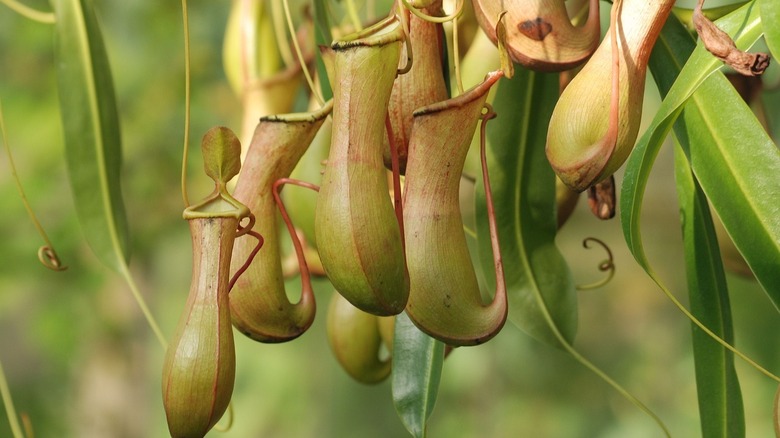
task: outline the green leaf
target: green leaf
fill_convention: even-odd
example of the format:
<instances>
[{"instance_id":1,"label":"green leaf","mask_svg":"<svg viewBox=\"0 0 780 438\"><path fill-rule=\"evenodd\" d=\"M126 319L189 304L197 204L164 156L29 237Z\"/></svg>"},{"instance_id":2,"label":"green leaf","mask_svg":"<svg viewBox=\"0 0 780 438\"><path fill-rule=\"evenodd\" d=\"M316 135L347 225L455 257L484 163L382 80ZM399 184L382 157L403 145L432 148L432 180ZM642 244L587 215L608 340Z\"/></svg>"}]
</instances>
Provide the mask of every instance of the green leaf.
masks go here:
<instances>
[{"instance_id":1,"label":"green leaf","mask_svg":"<svg viewBox=\"0 0 780 438\"><path fill-rule=\"evenodd\" d=\"M327 14L327 7L326 0L314 0L312 4L314 12L314 23L315 43L318 47L323 45L330 46L333 41L333 37L331 33L330 21ZM319 83L324 100L326 101L332 98L333 94L329 81L327 80L328 76L319 50L315 50L315 61L317 74L320 79Z\"/></svg>"},{"instance_id":2,"label":"green leaf","mask_svg":"<svg viewBox=\"0 0 780 438\"><path fill-rule=\"evenodd\" d=\"M761 20L764 25L765 39L772 54L776 59L775 62L777 62L777 58L780 58L780 1L774 0L759 0L760 11L761 15Z\"/></svg>"},{"instance_id":3,"label":"green leaf","mask_svg":"<svg viewBox=\"0 0 780 438\"><path fill-rule=\"evenodd\" d=\"M416 438L426 436L426 423L435 405L444 357L444 344L430 337L418 329L404 312L396 316L393 352L392 387L393 399L396 411L407 430Z\"/></svg>"},{"instance_id":4,"label":"green leaf","mask_svg":"<svg viewBox=\"0 0 780 438\"><path fill-rule=\"evenodd\" d=\"M108 60L91 0L53 0L56 20L57 75L60 98L61 116L63 124L67 166L78 217L90 246L101 262L120 272L128 259L127 233L127 222L120 185L121 152L119 122Z\"/></svg>"},{"instance_id":5,"label":"green leaf","mask_svg":"<svg viewBox=\"0 0 780 438\"><path fill-rule=\"evenodd\" d=\"M707 199L693 174L682 147L675 147L675 166L676 180L682 220L684 247L691 313L726 342L733 343L734 338L727 286L716 235ZM692 336L701 426L704 437L743 437L745 433L744 412L739 384L734 366L733 354L701 330L694 323ZM680 22L671 18L666 24L650 60L650 66L662 95L666 94L695 45L693 39ZM686 142L698 141L687 134L688 115L699 110L692 101L686 108L675 126L676 136Z\"/></svg>"},{"instance_id":6,"label":"green leaf","mask_svg":"<svg viewBox=\"0 0 780 438\"><path fill-rule=\"evenodd\" d=\"M510 321L530 335L546 343L560 347L560 343L548 321L550 316L558 331L570 342L575 336L577 324L577 298L570 270L554 242L557 226L556 215L555 176L545 156L547 125L558 95L558 76L531 72L517 66L514 78L500 82L493 106L499 117L487 126L488 145L487 156L502 254L505 269ZM489 274L494 269L483 185L478 184L476 200L478 241L480 258L488 283L494 284L495 280Z\"/></svg>"},{"instance_id":7,"label":"green leaf","mask_svg":"<svg viewBox=\"0 0 780 438\"><path fill-rule=\"evenodd\" d=\"M702 187L737 248L776 307L780 309L780 272L777 268L777 262L780 258L780 179L780 152L740 96L723 76L719 74L707 80L696 93L684 113L685 124L688 128L690 148L685 150L694 172Z\"/></svg>"},{"instance_id":8,"label":"green leaf","mask_svg":"<svg viewBox=\"0 0 780 438\"><path fill-rule=\"evenodd\" d=\"M239 173L241 165L240 157L241 153L241 145L239 139L229 128L223 127L213 127L203 137L201 146L204 162L205 173L216 182L225 184Z\"/></svg>"},{"instance_id":9,"label":"green leaf","mask_svg":"<svg viewBox=\"0 0 780 438\"><path fill-rule=\"evenodd\" d=\"M675 159L676 180L682 218L686 268L691 313L715 333L729 343L734 341L732 320L727 286L716 235L707 199L693 175L681 147L677 147ZM739 383L734 364L734 355L693 324L692 329L693 349L702 435L706 437L745 437L744 411Z\"/></svg>"},{"instance_id":10,"label":"green leaf","mask_svg":"<svg viewBox=\"0 0 780 438\"><path fill-rule=\"evenodd\" d=\"M780 273L774 262L780 258L780 206L777 202L780 197L780 183L776 177L780 172L780 154L749 110L723 76L719 74L709 77L721 64L699 44L669 90L651 125L639 141L627 163L621 196L621 222L628 247L638 262L656 282L660 284L645 255L640 230L640 216L642 200L650 171L663 141L691 95L701 117L699 121L687 123L699 139L699 147L691 148L689 159L695 174L737 247L776 306L780 303ZM756 6L751 2L717 22L720 27L730 34L739 33L734 42L741 48L748 47L761 36L761 27ZM674 37L664 30L657 46L670 50Z\"/></svg>"}]
</instances>

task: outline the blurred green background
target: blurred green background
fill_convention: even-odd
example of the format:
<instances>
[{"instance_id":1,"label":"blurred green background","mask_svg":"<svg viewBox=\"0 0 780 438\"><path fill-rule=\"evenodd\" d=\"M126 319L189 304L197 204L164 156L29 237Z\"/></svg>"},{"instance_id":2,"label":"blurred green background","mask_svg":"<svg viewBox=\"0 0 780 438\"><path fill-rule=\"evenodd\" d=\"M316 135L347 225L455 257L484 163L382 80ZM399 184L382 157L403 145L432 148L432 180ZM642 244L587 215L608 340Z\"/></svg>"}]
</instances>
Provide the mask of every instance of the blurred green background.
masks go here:
<instances>
[{"instance_id":1,"label":"blurred green background","mask_svg":"<svg viewBox=\"0 0 780 438\"><path fill-rule=\"evenodd\" d=\"M52 52L52 27L31 22L0 6L0 88L9 140L29 198L69 270L59 274L39 265L35 253L41 243L16 193L7 159L0 159L0 352L18 411L30 416L37 437L154 437L167 435L160 391L162 353L122 280L100 264L87 247L75 215L66 178ZM132 271L167 336L172 334L189 287L191 248L179 187L184 108L183 47L180 2L96 1L114 74L123 134L124 165L122 179L132 238ZM483 346L458 349L446 360L438 402L428 427L432 437L655 437L661 434L646 416L563 352L540 344L509 324L494 340ZM700 436L689 324L636 265L623 242L618 220L600 222L589 213L584 198L557 240L580 284L601 278L595 267L605 256L599 249L583 250L581 240L592 235L607 242L615 254L617 273L609 286L580 294L580 327L575 347L657 412L676 437ZM313 327L296 342L263 346L238 334L234 429L227 433L211 432L210 437L401 437L407 435L393 409L389 381L371 388L352 381L339 367L329 349L324 330L325 310L332 291L324 281L316 288L320 311ZM192 144L212 125L225 125L239 130L241 106L226 84L222 68L221 45L229 4L228 0L191 3L193 91ZM646 195L643 222L648 255L663 279L685 301L684 265L671 161L672 148L663 148ZM771 370L780 371L777 314L754 281L729 276L738 347ZM771 436L774 383L737 361L744 396L749 437ZM199 197L210 190L195 147L190 164L191 197ZM648 85L646 115L658 105L657 93ZM779 93L766 95L771 116L777 114ZM0 436L11 435L6 417L0 415ZM24 3L45 10L50 8L45 0L29 0Z\"/></svg>"}]
</instances>

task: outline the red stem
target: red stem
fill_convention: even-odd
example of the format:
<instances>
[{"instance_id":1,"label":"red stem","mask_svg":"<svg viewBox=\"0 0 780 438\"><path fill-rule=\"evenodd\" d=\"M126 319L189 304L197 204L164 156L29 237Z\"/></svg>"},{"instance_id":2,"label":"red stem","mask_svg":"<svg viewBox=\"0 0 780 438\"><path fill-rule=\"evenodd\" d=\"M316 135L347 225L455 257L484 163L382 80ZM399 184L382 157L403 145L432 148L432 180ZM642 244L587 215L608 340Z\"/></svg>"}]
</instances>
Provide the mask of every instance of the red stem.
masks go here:
<instances>
[{"instance_id":1,"label":"red stem","mask_svg":"<svg viewBox=\"0 0 780 438\"><path fill-rule=\"evenodd\" d=\"M396 216L399 227L401 238L401 243L405 253L405 236L403 214L403 210L400 180L400 168L398 150L389 115L388 113L385 119L385 123L391 155L391 162L393 183L394 201Z\"/></svg>"},{"instance_id":2,"label":"red stem","mask_svg":"<svg viewBox=\"0 0 780 438\"><path fill-rule=\"evenodd\" d=\"M487 113L482 116L482 120L480 128L480 149L483 180L485 191L490 237L493 255L496 280L496 290L494 298L494 304L506 300L506 291L504 271L495 216L495 212L490 183L486 155L486 129L487 121L495 117L496 114L490 105L486 104Z\"/></svg>"},{"instance_id":3,"label":"red stem","mask_svg":"<svg viewBox=\"0 0 780 438\"><path fill-rule=\"evenodd\" d=\"M280 178L273 183L272 190L274 198L283 220L285 223L292 240L298 261L302 285L302 300L313 295L311 284L310 273L301 242L289 217L280 195L281 186L285 184L291 184L310 189L319 192L319 186L303 181L290 178Z\"/></svg>"},{"instance_id":4,"label":"red stem","mask_svg":"<svg viewBox=\"0 0 780 438\"><path fill-rule=\"evenodd\" d=\"M236 272L231 279L229 283L228 291L231 291L233 287L238 279L248 268L251 264L254 258L264 244L264 240L262 236L258 233L250 229L242 234L248 234L258 239L258 243L252 251L247 258L245 262Z\"/></svg>"}]
</instances>

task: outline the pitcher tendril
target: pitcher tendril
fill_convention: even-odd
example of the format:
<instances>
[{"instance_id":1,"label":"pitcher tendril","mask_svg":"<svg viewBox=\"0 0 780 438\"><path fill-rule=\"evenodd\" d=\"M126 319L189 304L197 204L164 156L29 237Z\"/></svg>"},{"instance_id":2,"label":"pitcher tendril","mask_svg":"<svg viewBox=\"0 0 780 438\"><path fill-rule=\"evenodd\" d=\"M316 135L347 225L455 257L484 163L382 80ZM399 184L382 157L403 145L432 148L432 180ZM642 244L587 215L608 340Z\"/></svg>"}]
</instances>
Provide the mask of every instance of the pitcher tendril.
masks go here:
<instances>
[{"instance_id":1,"label":"pitcher tendril","mask_svg":"<svg viewBox=\"0 0 780 438\"><path fill-rule=\"evenodd\" d=\"M234 422L234 410L232 400L228 405L225 415L226 418L225 421L226 424L217 423L213 428L213 430L224 433L229 431L232 429Z\"/></svg>"},{"instance_id":2,"label":"pitcher tendril","mask_svg":"<svg viewBox=\"0 0 780 438\"><path fill-rule=\"evenodd\" d=\"M274 0L270 2L272 18L273 29L278 50L281 57L286 67L292 66L295 62L295 58L287 43L286 30L286 26L284 14L280 0Z\"/></svg>"},{"instance_id":3,"label":"pitcher tendril","mask_svg":"<svg viewBox=\"0 0 780 438\"><path fill-rule=\"evenodd\" d=\"M19 423L19 422L5 374L3 369L2 362L0 362L0 399L5 407L8 421L12 432L13 438L26 438Z\"/></svg>"},{"instance_id":4,"label":"pitcher tendril","mask_svg":"<svg viewBox=\"0 0 780 438\"><path fill-rule=\"evenodd\" d=\"M452 21L452 42L453 66L455 75L456 83L458 90L458 94L463 94L465 90L462 81L459 36L459 21L457 15Z\"/></svg>"},{"instance_id":5,"label":"pitcher tendril","mask_svg":"<svg viewBox=\"0 0 780 438\"><path fill-rule=\"evenodd\" d=\"M312 94L323 107L326 104L319 88L315 86L315 84L307 67L307 63L304 57L299 43L296 37L288 0L282 0L288 28L297 58Z\"/></svg>"},{"instance_id":6,"label":"pitcher tendril","mask_svg":"<svg viewBox=\"0 0 780 438\"><path fill-rule=\"evenodd\" d=\"M9 8L28 19L45 24L53 24L57 21L53 12L42 12L25 5L15 0L0 0L4 4Z\"/></svg>"},{"instance_id":7,"label":"pitcher tendril","mask_svg":"<svg viewBox=\"0 0 780 438\"><path fill-rule=\"evenodd\" d=\"M255 222L255 216L250 213L249 217L249 223L242 227L239 223L239 228L236 233L236 238L241 237L245 235L249 235L257 239L259 241L247 257L243 265L235 272L228 285L228 291L231 291L236 282L239 278L248 268L264 244L264 239L260 234L252 230Z\"/></svg>"},{"instance_id":8,"label":"pitcher tendril","mask_svg":"<svg viewBox=\"0 0 780 438\"><path fill-rule=\"evenodd\" d=\"M401 1L406 9L419 18L429 22L441 24L451 21L456 20L463 12L465 0L459 0L457 4L456 9L452 14L445 16L439 17L428 15L422 12L418 9L411 5L408 0L401 0Z\"/></svg>"},{"instance_id":9,"label":"pitcher tendril","mask_svg":"<svg viewBox=\"0 0 780 438\"><path fill-rule=\"evenodd\" d=\"M401 24L401 29L403 33L406 50L406 63L403 68L398 69L397 75L402 75L407 73L412 70L413 62L413 48L410 36L409 23L408 17L402 11L400 14L396 13L395 16Z\"/></svg>"},{"instance_id":10,"label":"pitcher tendril","mask_svg":"<svg viewBox=\"0 0 780 438\"><path fill-rule=\"evenodd\" d=\"M53 248L47 245L39 247L38 254L38 258L41 263L46 267L55 271L63 271L67 269L67 266L64 266L56 253Z\"/></svg>"},{"instance_id":11,"label":"pitcher tendril","mask_svg":"<svg viewBox=\"0 0 780 438\"><path fill-rule=\"evenodd\" d=\"M394 205L397 219L399 227L402 247L405 248L405 239L403 213L402 190L400 180L400 168L398 152L398 148L389 115L385 119L385 126L391 150L392 174Z\"/></svg>"},{"instance_id":12,"label":"pitcher tendril","mask_svg":"<svg viewBox=\"0 0 780 438\"><path fill-rule=\"evenodd\" d=\"M183 200L185 208L190 206L187 190L187 169L189 146L190 117L191 103L191 74L189 26L187 0L181 0L184 39L185 77L185 112L183 150L181 177L181 187Z\"/></svg>"},{"instance_id":13,"label":"pitcher tendril","mask_svg":"<svg viewBox=\"0 0 780 438\"><path fill-rule=\"evenodd\" d=\"M356 31L360 32L363 28L361 21L353 0L346 0L345 2L348 15Z\"/></svg>"},{"instance_id":14,"label":"pitcher tendril","mask_svg":"<svg viewBox=\"0 0 780 438\"><path fill-rule=\"evenodd\" d=\"M273 183L272 190L274 199L292 240L293 244L298 260L301 282L306 285L311 283L311 276L309 268L305 258L303 244L296 231L282 200L280 196L280 191L284 184L291 184L319 192L319 187L313 184L288 178L281 178Z\"/></svg>"},{"instance_id":15,"label":"pitcher tendril","mask_svg":"<svg viewBox=\"0 0 780 438\"><path fill-rule=\"evenodd\" d=\"M611 250L607 244L601 240L594 237L589 237L583 240L583 247L589 250L589 242L595 242L607 252L608 258L600 263L597 269L602 272L607 272L607 276L603 279L596 282L583 285L578 285L576 288L581 291L590 290L602 287L610 282L615 273L615 268L613 254Z\"/></svg>"},{"instance_id":16,"label":"pitcher tendril","mask_svg":"<svg viewBox=\"0 0 780 438\"><path fill-rule=\"evenodd\" d=\"M31 207L18 175L7 136L4 119L2 106L2 102L0 99L0 129L5 150L13 178L19 195L30 219L39 234L46 244L41 246L38 251L38 258L43 265L48 268L57 271L63 271L67 269L60 260L48 236Z\"/></svg>"}]
</instances>

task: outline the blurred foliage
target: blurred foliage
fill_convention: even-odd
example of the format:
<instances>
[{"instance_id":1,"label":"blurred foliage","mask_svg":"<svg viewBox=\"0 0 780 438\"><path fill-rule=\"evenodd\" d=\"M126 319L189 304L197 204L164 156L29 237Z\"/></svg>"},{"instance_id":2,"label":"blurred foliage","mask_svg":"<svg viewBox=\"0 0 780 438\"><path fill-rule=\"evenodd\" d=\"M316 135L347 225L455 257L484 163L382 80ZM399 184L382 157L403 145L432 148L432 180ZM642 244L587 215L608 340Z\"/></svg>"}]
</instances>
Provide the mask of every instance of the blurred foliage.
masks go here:
<instances>
[{"instance_id":1,"label":"blurred foliage","mask_svg":"<svg viewBox=\"0 0 780 438\"><path fill-rule=\"evenodd\" d=\"M3 100L9 138L27 194L69 270L63 273L48 271L35 259L39 240L19 200L5 157L0 163L0 354L19 411L30 416L37 437L125 437L164 436L167 432L159 387L163 354L123 282L98 262L87 247L77 221L66 180L52 56L52 27L31 22L0 6L0 96ZM179 2L101 1L96 1L113 70L121 117L124 154L123 182L132 240L131 267L166 335L172 333L189 286L191 249L179 189L184 102L182 21ZM644 415L564 353L533 340L509 324L493 341L482 346L455 350L445 362L438 401L428 431L435 437L657 437L657 429ZM598 249L582 250L581 239L593 235L606 241L615 253L617 272L612 282L602 289L580 293L580 330L575 346L654 409L677 437L700 435L688 322L660 293L627 251L617 222L598 222L582 201L557 240L579 284L598 279L597 263L605 257ZM339 367L327 346L323 313L332 292L327 282L319 282L316 289L320 312L312 328L296 342L265 346L238 335L234 430L227 433L212 431L208 436L319 437L400 437L406 433L392 406L389 381L370 387L353 382ZM241 106L230 90L222 73L221 48L229 2L217 1L191 4L193 95L192 144L212 125L239 126ZM651 179L643 215L648 255L672 290L684 297L685 281L670 148L664 149ZM729 276L738 346L769 369L780 367L780 352L764 335L778 330L776 313L754 281ZM747 436L770 436L774 385L753 370L737 362L745 399ZM766 76L776 89L764 96L773 131L780 132L777 63ZM196 153L190 161L190 193L194 198L211 190ZM658 106L657 91L648 89L646 106ZM4 415L0 416L0 436L7 436L9 426ZM25 2L44 11L49 7L45 0Z\"/></svg>"}]
</instances>

